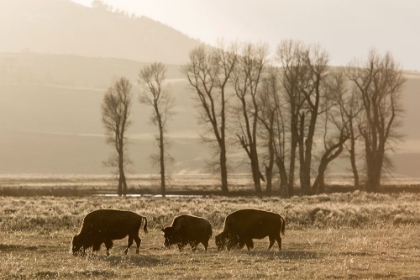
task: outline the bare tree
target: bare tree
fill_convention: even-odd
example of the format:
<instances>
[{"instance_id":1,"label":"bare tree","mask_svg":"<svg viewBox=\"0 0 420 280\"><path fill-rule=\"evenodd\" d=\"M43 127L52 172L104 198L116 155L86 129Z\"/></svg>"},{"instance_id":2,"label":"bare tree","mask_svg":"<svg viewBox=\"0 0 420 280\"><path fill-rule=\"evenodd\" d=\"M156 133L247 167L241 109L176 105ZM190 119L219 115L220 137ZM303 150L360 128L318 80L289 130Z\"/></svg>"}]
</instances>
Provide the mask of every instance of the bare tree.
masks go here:
<instances>
[{"instance_id":1,"label":"bare tree","mask_svg":"<svg viewBox=\"0 0 420 280\"><path fill-rule=\"evenodd\" d=\"M346 92L346 83L342 72L333 73L328 66L328 53L317 46L308 46L298 41L282 41L277 50L277 58L281 68L280 80L283 87L285 100L287 105L290 135L290 143L289 182L288 194L293 196L293 187L296 151L299 147L299 176L301 188L304 194L324 191L324 175L330 162L340 155L348 138L348 124L349 118L345 113L344 97ZM311 174L314 169L314 161L315 141L319 138L323 139L324 148L319 161L317 177L311 186ZM324 124L323 136L319 127Z\"/></svg>"},{"instance_id":2,"label":"bare tree","mask_svg":"<svg viewBox=\"0 0 420 280\"><path fill-rule=\"evenodd\" d=\"M141 103L153 107L153 112L151 118L152 124L157 125L159 135L157 139L159 149L159 153L158 157L152 156L152 160L159 165L160 169L161 189L162 196L165 197L166 193L165 172L165 163L166 159L171 159L170 155L167 152L167 143L166 138L167 122L174 114L173 109L175 101L169 93L163 89L163 84L165 79L166 69L162 63L154 63L145 67L140 71L139 78L139 83L142 90L139 100Z\"/></svg>"},{"instance_id":3,"label":"bare tree","mask_svg":"<svg viewBox=\"0 0 420 280\"><path fill-rule=\"evenodd\" d=\"M226 151L226 114L227 96L226 89L233 70L237 62L237 56L236 45L231 45L228 49L220 43L219 47L212 50L206 50L205 46L200 46L194 49L190 53L190 61L183 67L182 71L187 78L191 87L196 94L197 99L200 106L200 122L205 126L209 128L211 136L205 135L203 138L210 143L217 142L216 148L219 159L218 163L221 179L221 188L224 193L228 193L228 175Z\"/></svg>"},{"instance_id":4,"label":"bare tree","mask_svg":"<svg viewBox=\"0 0 420 280\"><path fill-rule=\"evenodd\" d=\"M357 166L358 162L359 154L357 149L358 147L357 143L361 136L359 128L363 120L363 114L361 113L362 105L362 100L358 97L357 93L357 89L354 85L351 90L350 94L347 99L346 106L343 110L349 121L348 129L349 133L349 139L344 146L348 153L348 158L349 158L353 175L354 185L355 189L360 189L360 178L359 171ZM349 70L347 68L346 72Z\"/></svg>"},{"instance_id":5,"label":"bare tree","mask_svg":"<svg viewBox=\"0 0 420 280\"><path fill-rule=\"evenodd\" d=\"M359 98L362 100L363 106L364 123L360 125L360 132L364 141L365 147L366 170L367 174L366 186L366 190L371 191L377 191L380 185L382 172L387 159L387 153L392 147L392 141L400 139L401 135L397 133L396 129L398 126L403 110L401 102L401 91L405 81L402 71L390 53L386 53L383 57L375 51L371 51L366 62L362 64L356 63L350 66L348 76L356 87Z\"/></svg>"},{"instance_id":6,"label":"bare tree","mask_svg":"<svg viewBox=\"0 0 420 280\"><path fill-rule=\"evenodd\" d=\"M240 131L237 136L240 146L244 149L250 161L251 168L254 184L257 194L261 195L261 182L264 178L260 171L259 161L257 147L257 126L260 107L258 103L258 87L264 71L267 60L268 47L264 44L256 45L250 43L242 46L241 52L238 57L238 63L234 70L232 77L232 82L239 104L236 110Z\"/></svg>"},{"instance_id":7,"label":"bare tree","mask_svg":"<svg viewBox=\"0 0 420 280\"><path fill-rule=\"evenodd\" d=\"M273 90L273 106L276 110L274 122L275 127L274 128L275 135L274 140L274 144L275 160L280 178L280 194L286 197L290 196L289 191L289 179L286 167L287 146L287 137L290 131L287 127L286 122L287 121L285 116L287 110L284 104L286 103L284 100L284 94L281 94L281 88L279 89L280 93L275 95Z\"/></svg>"},{"instance_id":8,"label":"bare tree","mask_svg":"<svg viewBox=\"0 0 420 280\"><path fill-rule=\"evenodd\" d=\"M308 106L307 104L307 96L305 96L304 91L308 86L310 81L311 73L308 63L309 47L299 41L287 40L281 42L277 49L276 58L281 70L280 75L280 82L283 88L284 99L287 106L288 115L287 113L288 128L290 131L289 149L290 157L289 162L287 195L293 196L294 192L295 170L296 166L297 148L302 146L303 135L302 128L305 118L303 114ZM303 149L299 149L300 163L302 164L304 160L303 153ZM302 175L302 166L301 173Z\"/></svg>"},{"instance_id":9,"label":"bare tree","mask_svg":"<svg viewBox=\"0 0 420 280\"><path fill-rule=\"evenodd\" d=\"M127 191L126 176L125 178L124 167L130 162L126 154L126 144L127 140L125 134L127 129L131 123L129 119L132 101L131 100L131 94L132 86L128 79L124 78L121 78L115 82L114 86L109 88L104 96L101 108L102 110L102 122L104 126L106 135L106 141L116 149L116 154L112 154L109 159L105 163L107 166L118 167L119 180L118 187L118 196L126 195Z\"/></svg>"},{"instance_id":10,"label":"bare tree","mask_svg":"<svg viewBox=\"0 0 420 280\"><path fill-rule=\"evenodd\" d=\"M302 90L306 85L308 78L308 69L306 66L307 46L299 41L287 40L281 42L277 49L276 55L276 59L280 67L280 82L283 88L284 96L284 100L286 104L287 115L287 119L283 120L288 122L288 128L290 131L290 136L288 179L287 177L288 186L286 194L288 196L294 196L295 169L296 165L296 153L298 145L299 133L300 113L304 105L305 97ZM285 165L284 159L282 163L280 160L279 164Z\"/></svg>"},{"instance_id":11,"label":"bare tree","mask_svg":"<svg viewBox=\"0 0 420 280\"><path fill-rule=\"evenodd\" d=\"M277 69L274 67L269 67L266 75L262 80L262 84L258 98L258 104L260 108L260 113L258 116L262 126L260 137L265 143L263 144L267 149L267 157L264 161L266 181L266 193L271 196L272 188L273 170L275 162L279 170L281 181L287 183L287 174L285 178L284 164L280 164L284 161L284 145L284 124L282 120L280 101L280 85L278 80Z\"/></svg>"},{"instance_id":12,"label":"bare tree","mask_svg":"<svg viewBox=\"0 0 420 280\"><path fill-rule=\"evenodd\" d=\"M302 190L304 194L311 194L311 168L314 140L318 117L325 112L326 106L325 90L323 80L324 80L328 70L328 54L318 46L309 46L305 52L304 57L304 68L307 72L306 75L302 81L304 85L300 89L304 97L304 103L299 113L298 136L299 152L300 174L300 182Z\"/></svg>"},{"instance_id":13,"label":"bare tree","mask_svg":"<svg viewBox=\"0 0 420 280\"><path fill-rule=\"evenodd\" d=\"M355 110L354 105L354 96L348 93L346 83L346 79L342 70L340 69L333 71L332 69L327 78L325 87L326 89L326 106L325 104L326 111L324 117L324 133L323 138L324 150L319 162L317 175L312 187L312 193L321 193L325 192L325 173L329 164L341 154L344 148L346 141L351 138L351 128L353 119L356 117L359 111Z\"/></svg>"}]
</instances>

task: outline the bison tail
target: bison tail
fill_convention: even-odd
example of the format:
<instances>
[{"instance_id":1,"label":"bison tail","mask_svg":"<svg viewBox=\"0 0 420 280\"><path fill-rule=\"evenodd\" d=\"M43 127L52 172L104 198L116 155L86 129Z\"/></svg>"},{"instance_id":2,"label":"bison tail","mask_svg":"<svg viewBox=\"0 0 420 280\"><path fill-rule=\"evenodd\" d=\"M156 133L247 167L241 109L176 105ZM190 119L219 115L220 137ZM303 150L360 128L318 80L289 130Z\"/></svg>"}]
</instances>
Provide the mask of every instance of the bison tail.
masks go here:
<instances>
[{"instance_id":1,"label":"bison tail","mask_svg":"<svg viewBox=\"0 0 420 280\"><path fill-rule=\"evenodd\" d=\"M209 238L213 235L212 228L212 227L209 223L208 230L208 234Z\"/></svg>"},{"instance_id":2,"label":"bison tail","mask_svg":"<svg viewBox=\"0 0 420 280\"><path fill-rule=\"evenodd\" d=\"M280 219L281 227L280 229L282 234L285 235L285 222L286 224L284 217L280 215Z\"/></svg>"},{"instance_id":3,"label":"bison tail","mask_svg":"<svg viewBox=\"0 0 420 280\"><path fill-rule=\"evenodd\" d=\"M145 222L144 227L145 228L143 228L145 233L147 234L148 232L147 226L148 222L146 217L142 217L142 220L143 218Z\"/></svg>"}]
</instances>

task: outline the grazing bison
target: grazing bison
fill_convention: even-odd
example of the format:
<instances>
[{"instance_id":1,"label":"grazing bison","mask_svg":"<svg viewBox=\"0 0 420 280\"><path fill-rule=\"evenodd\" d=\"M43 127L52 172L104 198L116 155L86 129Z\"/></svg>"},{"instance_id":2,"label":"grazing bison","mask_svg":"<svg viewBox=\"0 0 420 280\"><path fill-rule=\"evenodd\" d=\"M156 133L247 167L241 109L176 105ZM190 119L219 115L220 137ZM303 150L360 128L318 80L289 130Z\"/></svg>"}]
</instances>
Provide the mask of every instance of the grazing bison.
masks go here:
<instances>
[{"instance_id":1,"label":"grazing bison","mask_svg":"<svg viewBox=\"0 0 420 280\"><path fill-rule=\"evenodd\" d=\"M208 220L198 217L190 215L181 215L174 218L172 225L168 227L162 228L164 235L165 240L164 245L165 247L169 247L174 244L178 245L179 250L182 250L189 243L193 251L195 251L199 243L203 243L205 250L207 250L209 240L212 235L212 228L210 223Z\"/></svg>"},{"instance_id":2,"label":"grazing bison","mask_svg":"<svg viewBox=\"0 0 420 280\"><path fill-rule=\"evenodd\" d=\"M269 235L270 242L268 248L269 250L274 244L276 240L281 251L281 233L284 234L285 228L285 220L281 215L271 212L253 209L242 209L244 210L239 210L230 214L226 217L223 231L215 237L216 244L219 250L223 250L225 247L229 250L233 248L243 248L245 244L249 250L253 248L254 244L252 239L261 239Z\"/></svg>"},{"instance_id":3,"label":"grazing bison","mask_svg":"<svg viewBox=\"0 0 420 280\"><path fill-rule=\"evenodd\" d=\"M71 245L71 252L74 256L79 254L84 255L86 249L92 247L92 252L97 251L100 249L102 243L104 242L107 250L105 254L109 255L109 249L111 249L113 245L113 240L125 238L128 234L128 245L124 252L126 255L134 240L137 246L136 253L139 253L139 248L141 241L138 233L144 219L144 232L147 233L147 218L130 211L124 211L108 209L100 209L87 214L83 221L81 230L79 234L73 237Z\"/></svg>"}]
</instances>

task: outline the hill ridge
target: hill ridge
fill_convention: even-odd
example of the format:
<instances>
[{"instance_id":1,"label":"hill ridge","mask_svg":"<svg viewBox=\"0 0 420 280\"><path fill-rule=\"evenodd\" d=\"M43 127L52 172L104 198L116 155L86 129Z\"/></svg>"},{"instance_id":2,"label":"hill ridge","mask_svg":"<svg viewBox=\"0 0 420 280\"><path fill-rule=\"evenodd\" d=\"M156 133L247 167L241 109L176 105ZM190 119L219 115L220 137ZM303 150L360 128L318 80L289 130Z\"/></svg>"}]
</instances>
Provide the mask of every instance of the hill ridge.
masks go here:
<instances>
[{"instance_id":1,"label":"hill ridge","mask_svg":"<svg viewBox=\"0 0 420 280\"><path fill-rule=\"evenodd\" d=\"M147 17L131 17L124 13L113 13L99 9L89 8L67 0L39 0L35 1L25 0L16 0L12 1L0 1L0 37L2 41L0 52L17 52L25 50L37 53L62 54L69 54L93 57L109 57L148 62L159 61L172 64L181 64L186 62L190 49L202 43L198 40L191 38L176 29Z\"/></svg>"}]
</instances>

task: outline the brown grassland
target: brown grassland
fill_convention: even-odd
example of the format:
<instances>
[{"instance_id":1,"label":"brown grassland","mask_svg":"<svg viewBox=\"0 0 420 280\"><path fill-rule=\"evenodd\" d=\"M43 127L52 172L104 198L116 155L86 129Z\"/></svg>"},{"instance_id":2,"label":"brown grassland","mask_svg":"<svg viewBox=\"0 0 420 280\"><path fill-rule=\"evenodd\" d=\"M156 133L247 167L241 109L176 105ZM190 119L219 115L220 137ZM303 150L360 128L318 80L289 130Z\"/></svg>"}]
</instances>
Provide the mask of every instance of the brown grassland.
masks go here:
<instances>
[{"instance_id":1,"label":"brown grassland","mask_svg":"<svg viewBox=\"0 0 420 280\"><path fill-rule=\"evenodd\" d=\"M76 197L33 196L23 197L0 196L0 279L7 279L302 279L420 279L420 195L407 193L391 194L374 194L356 191L356 192L284 199L276 198L237 197L167 198L145 197L139 198L129 197L125 198L92 196ZM256 240L254 249L250 251L246 249L218 252L212 238L206 253L201 245L195 253L187 246L181 253L174 247L170 249L164 248L161 227L170 224L174 216L183 213L189 213L209 219L213 226L213 237L222 230L225 216L235 210L249 207L274 211L284 215L287 221L286 234L283 238L283 249L267 251L268 239ZM127 239L116 241L110 257L106 257L104 247L98 253L84 257L75 257L69 254L69 244L73 235L78 233L83 218L88 212L100 208L127 209L149 217L149 233L139 232L142 239L140 254L136 255L134 246L127 255L122 255Z\"/></svg>"}]
</instances>

